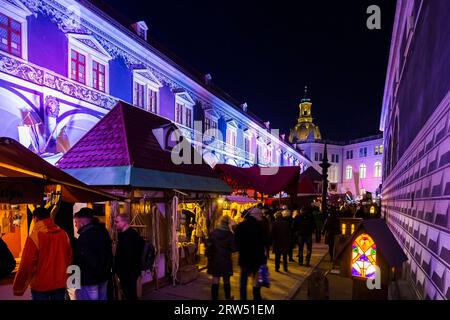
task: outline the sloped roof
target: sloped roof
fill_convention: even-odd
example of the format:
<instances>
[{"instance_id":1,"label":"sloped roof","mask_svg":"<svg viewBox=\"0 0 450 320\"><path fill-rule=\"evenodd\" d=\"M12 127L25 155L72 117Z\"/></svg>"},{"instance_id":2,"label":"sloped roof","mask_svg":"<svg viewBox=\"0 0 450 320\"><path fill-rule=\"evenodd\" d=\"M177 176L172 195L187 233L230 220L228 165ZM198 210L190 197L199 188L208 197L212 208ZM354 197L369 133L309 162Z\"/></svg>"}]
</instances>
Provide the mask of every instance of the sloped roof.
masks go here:
<instances>
[{"instance_id":1,"label":"sloped roof","mask_svg":"<svg viewBox=\"0 0 450 320\"><path fill-rule=\"evenodd\" d=\"M57 163L58 167L78 177L84 182L94 185L129 185L143 187L157 188L160 180L160 188L178 188L194 190L200 190L189 188L188 180L197 181L197 185L201 184L205 187L204 181L208 181L216 186L214 191L228 192L232 190L227 187L207 164L174 164L171 158L171 152L162 148L152 130L174 124L171 121L138 108L121 101L72 147ZM92 178L99 172L103 172L103 177ZM191 145L191 154L197 153ZM198 177L203 177L204 182ZM210 191L206 188L201 190ZM109 177L104 177L105 173Z\"/></svg>"},{"instance_id":2,"label":"sloped roof","mask_svg":"<svg viewBox=\"0 0 450 320\"><path fill-rule=\"evenodd\" d=\"M348 245L349 245L354 241L355 237L358 233L358 231L362 228L371 236L375 243L377 247L377 254L381 254L385 258L387 262L390 266L398 266L408 259L406 255L400 245L397 241L393 234L388 227L385 221L381 219L368 219L362 221L359 225L354 233L350 238L343 248L336 257L338 258L342 253Z\"/></svg>"}]
</instances>

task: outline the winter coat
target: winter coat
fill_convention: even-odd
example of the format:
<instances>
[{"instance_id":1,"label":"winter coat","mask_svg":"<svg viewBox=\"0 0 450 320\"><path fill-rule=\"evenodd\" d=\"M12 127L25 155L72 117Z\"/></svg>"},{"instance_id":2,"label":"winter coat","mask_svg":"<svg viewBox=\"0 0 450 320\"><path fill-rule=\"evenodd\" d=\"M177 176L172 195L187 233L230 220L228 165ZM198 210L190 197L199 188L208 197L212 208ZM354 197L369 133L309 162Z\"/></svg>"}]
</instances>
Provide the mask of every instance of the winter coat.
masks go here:
<instances>
[{"instance_id":1,"label":"winter coat","mask_svg":"<svg viewBox=\"0 0 450 320\"><path fill-rule=\"evenodd\" d=\"M232 254L235 250L234 237L233 233L229 230L226 230L219 227L211 232L209 239L207 241L207 250L206 254L208 258L207 272L213 276L218 277L227 277L233 275Z\"/></svg>"},{"instance_id":2,"label":"winter coat","mask_svg":"<svg viewBox=\"0 0 450 320\"><path fill-rule=\"evenodd\" d=\"M290 227L288 222L280 217L274 222L272 228L271 235L273 250L274 254L287 254L289 250L290 244Z\"/></svg>"},{"instance_id":3,"label":"winter coat","mask_svg":"<svg viewBox=\"0 0 450 320\"><path fill-rule=\"evenodd\" d=\"M99 284L109 280L112 272L113 255L112 254L112 243L108 232L103 225L97 222L93 222L81 227L78 231L79 235L78 239L75 240L74 253L75 264L80 267L81 275L81 285L86 286Z\"/></svg>"},{"instance_id":4,"label":"winter coat","mask_svg":"<svg viewBox=\"0 0 450 320\"><path fill-rule=\"evenodd\" d=\"M4 277L5 277L12 273L15 268L16 264L14 257L8 247L6 243L0 238L0 280Z\"/></svg>"},{"instance_id":5,"label":"winter coat","mask_svg":"<svg viewBox=\"0 0 450 320\"><path fill-rule=\"evenodd\" d=\"M252 216L248 216L245 220L236 227L235 238L236 245L239 252L239 264L241 267L248 268L254 272L258 270L260 266L266 262L265 249L265 238L263 229L260 223Z\"/></svg>"},{"instance_id":6,"label":"winter coat","mask_svg":"<svg viewBox=\"0 0 450 320\"><path fill-rule=\"evenodd\" d=\"M331 238L332 239L333 239L335 235L340 234L340 225L339 218L335 215L330 215L325 222L323 230L323 233L325 233L325 243L328 244Z\"/></svg>"},{"instance_id":7,"label":"winter coat","mask_svg":"<svg viewBox=\"0 0 450 320\"><path fill-rule=\"evenodd\" d=\"M307 214L301 214L297 216L294 220L293 224L293 228L296 236L307 236L312 235L316 227L314 220L314 219L311 214L305 213Z\"/></svg>"},{"instance_id":8,"label":"winter coat","mask_svg":"<svg viewBox=\"0 0 450 320\"><path fill-rule=\"evenodd\" d=\"M20 264L14 280L13 289L14 295L23 295L29 285L32 290L43 292L66 288L67 272L67 267L72 263L72 250L68 236L64 230L59 227L49 218L38 221L34 226L32 232L27 239L23 250Z\"/></svg>"}]
</instances>

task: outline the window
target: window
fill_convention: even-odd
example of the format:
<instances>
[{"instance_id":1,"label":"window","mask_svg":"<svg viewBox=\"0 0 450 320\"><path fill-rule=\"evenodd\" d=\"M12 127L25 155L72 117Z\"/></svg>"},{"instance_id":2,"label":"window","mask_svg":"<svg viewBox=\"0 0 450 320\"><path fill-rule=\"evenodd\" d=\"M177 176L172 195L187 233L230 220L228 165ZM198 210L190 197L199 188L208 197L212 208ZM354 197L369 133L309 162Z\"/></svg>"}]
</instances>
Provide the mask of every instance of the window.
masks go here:
<instances>
[{"instance_id":1,"label":"window","mask_svg":"<svg viewBox=\"0 0 450 320\"><path fill-rule=\"evenodd\" d=\"M244 148L245 152L250 152L250 142L249 138L245 137L244 140Z\"/></svg>"},{"instance_id":2,"label":"window","mask_svg":"<svg viewBox=\"0 0 450 320\"><path fill-rule=\"evenodd\" d=\"M367 155L367 147L363 147L365 148L360 148L359 151L359 156L362 157L366 157Z\"/></svg>"},{"instance_id":3,"label":"window","mask_svg":"<svg viewBox=\"0 0 450 320\"><path fill-rule=\"evenodd\" d=\"M346 179L348 180L352 179L352 165L351 167L350 165L346 167Z\"/></svg>"},{"instance_id":4,"label":"window","mask_svg":"<svg viewBox=\"0 0 450 320\"><path fill-rule=\"evenodd\" d=\"M233 146L236 146L236 131L230 128L227 129L227 134L226 141L227 143Z\"/></svg>"},{"instance_id":5,"label":"window","mask_svg":"<svg viewBox=\"0 0 450 320\"><path fill-rule=\"evenodd\" d=\"M361 196L365 196L366 192L366 189L365 188L361 188L360 190L360 194Z\"/></svg>"},{"instance_id":6,"label":"window","mask_svg":"<svg viewBox=\"0 0 450 320\"><path fill-rule=\"evenodd\" d=\"M319 157L317 152L315 152L315 161L319 161Z\"/></svg>"},{"instance_id":7,"label":"window","mask_svg":"<svg viewBox=\"0 0 450 320\"><path fill-rule=\"evenodd\" d=\"M147 106L149 111L156 114L158 109L157 107L158 101L158 92L149 88L147 90Z\"/></svg>"},{"instance_id":8,"label":"window","mask_svg":"<svg viewBox=\"0 0 450 320\"><path fill-rule=\"evenodd\" d=\"M22 27L21 23L5 15L0 13L0 50L7 52L18 57L22 57Z\"/></svg>"},{"instance_id":9,"label":"window","mask_svg":"<svg viewBox=\"0 0 450 320\"><path fill-rule=\"evenodd\" d=\"M182 104L178 103L176 103L176 109L175 120L176 122L181 124L183 120L183 112L184 106Z\"/></svg>"},{"instance_id":10,"label":"window","mask_svg":"<svg viewBox=\"0 0 450 320\"><path fill-rule=\"evenodd\" d=\"M374 166L374 177L381 177L382 167L382 166L381 162L377 161Z\"/></svg>"},{"instance_id":11,"label":"window","mask_svg":"<svg viewBox=\"0 0 450 320\"><path fill-rule=\"evenodd\" d=\"M205 119L205 126L204 130L207 131L211 129L211 119L207 117Z\"/></svg>"},{"instance_id":12,"label":"window","mask_svg":"<svg viewBox=\"0 0 450 320\"><path fill-rule=\"evenodd\" d=\"M357 277L371 279L375 279L376 275L376 258L377 250L376 245L371 237L367 234L360 234L352 244L352 259L351 263L352 267L352 276Z\"/></svg>"},{"instance_id":13,"label":"window","mask_svg":"<svg viewBox=\"0 0 450 320\"><path fill-rule=\"evenodd\" d=\"M323 159L323 154L321 153L319 153L319 161L322 161Z\"/></svg>"},{"instance_id":14,"label":"window","mask_svg":"<svg viewBox=\"0 0 450 320\"><path fill-rule=\"evenodd\" d=\"M71 52L71 79L81 83L84 84L86 83L86 56L72 49Z\"/></svg>"},{"instance_id":15,"label":"window","mask_svg":"<svg viewBox=\"0 0 450 320\"><path fill-rule=\"evenodd\" d=\"M188 108L186 108L186 116L185 123L184 123L187 127L191 128L193 127L192 122L192 109Z\"/></svg>"},{"instance_id":16,"label":"window","mask_svg":"<svg viewBox=\"0 0 450 320\"><path fill-rule=\"evenodd\" d=\"M104 92L105 92L105 67L104 65L97 62L98 61L93 61L93 87L98 90Z\"/></svg>"},{"instance_id":17,"label":"window","mask_svg":"<svg viewBox=\"0 0 450 320\"><path fill-rule=\"evenodd\" d=\"M134 82L134 94L135 92L134 99L134 104L139 107L144 108L145 100L144 102L145 92L145 87L143 84L136 82Z\"/></svg>"},{"instance_id":18,"label":"window","mask_svg":"<svg viewBox=\"0 0 450 320\"><path fill-rule=\"evenodd\" d=\"M378 145L374 147L374 155L378 155L379 153L379 146Z\"/></svg>"},{"instance_id":19,"label":"window","mask_svg":"<svg viewBox=\"0 0 450 320\"><path fill-rule=\"evenodd\" d=\"M359 169L360 169L359 171L360 175L360 179L365 179L366 177L366 166L365 164L361 164Z\"/></svg>"},{"instance_id":20,"label":"window","mask_svg":"<svg viewBox=\"0 0 450 320\"><path fill-rule=\"evenodd\" d=\"M336 163L339 163L339 155L337 154L336 153L335 158Z\"/></svg>"},{"instance_id":21,"label":"window","mask_svg":"<svg viewBox=\"0 0 450 320\"><path fill-rule=\"evenodd\" d=\"M383 145L380 145L379 148L379 154L383 154Z\"/></svg>"},{"instance_id":22,"label":"window","mask_svg":"<svg viewBox=\"0 0 450 320\"><path fill-rule=\"evenodd\" d=\"M346 153L346 159L353 159L353 150L347 150Z\"/></svg>"},{"instance_id":23,"label":"window","mask_svg":"<svg viewBox=\"0 0 450 320\"><path fill-rule=\"evenodd\" d=\"M332 154L332 158L331 162L335 162L335 156L336 155Z\"/></svg>"}]
</instances>

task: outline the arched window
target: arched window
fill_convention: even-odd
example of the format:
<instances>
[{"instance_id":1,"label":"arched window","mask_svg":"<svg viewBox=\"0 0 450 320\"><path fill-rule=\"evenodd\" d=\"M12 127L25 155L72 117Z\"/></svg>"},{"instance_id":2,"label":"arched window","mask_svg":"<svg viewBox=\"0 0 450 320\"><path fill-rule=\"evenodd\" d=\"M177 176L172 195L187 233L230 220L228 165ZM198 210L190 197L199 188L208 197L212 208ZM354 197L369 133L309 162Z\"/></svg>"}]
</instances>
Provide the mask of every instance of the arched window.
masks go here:
<instances>
[{"instance_id":1,"label":"arched window","mask_svg":"<svg viewBox=\"0 0 450 320\"><path fill-rule=\"evenodd\" d=\"M346 179L348 180L352 179L352 166L348 165L346 168Z\"/></svg>"},{"instance_id":2,"label":"arched window","mask_svg":"<svg viewBox=\"0 0 450 320\"><path fill-rule=\"evenodd\" d=\"M364 278L374 279L376 275L376 256L377 250L376 245L371 237L367 234L360 234L352 244L352 259L351 263L352 267L352 276Z\"/></svg>"},{"instance_id":3,"label":"arched window","mask_svg":"<svg viewBox=\"0 0 450 320\"><path fill-rule=\"evenodd\" d=\"M380 161L377 161L374 166L374 177L381 177L382 171L381 172L382 168L382 165Z\"/></svg>"},{"instance_id":4,"label":"arched window","mask_svg":"<svg viewBox=\"0 0 450 320\"><path fill-rule=\"evenodd\" d=\"M365 164L361 164L359 168L360 178L362 179L366 178L366 166Z\"/></svg>"}]
</instances>

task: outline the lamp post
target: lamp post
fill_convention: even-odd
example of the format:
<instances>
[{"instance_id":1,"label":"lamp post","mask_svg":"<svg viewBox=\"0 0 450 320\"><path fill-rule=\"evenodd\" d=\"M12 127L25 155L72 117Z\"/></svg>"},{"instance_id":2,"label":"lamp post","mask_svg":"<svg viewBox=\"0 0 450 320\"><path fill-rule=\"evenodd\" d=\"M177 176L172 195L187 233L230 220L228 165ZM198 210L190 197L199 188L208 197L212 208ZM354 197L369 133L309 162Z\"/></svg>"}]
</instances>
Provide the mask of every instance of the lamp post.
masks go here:
<instances>
[{"instance_id":1,"label":"lamp post","mask_svg":"<svg viewBox=\"0 0 450 320\"><path fill-rule=\"evenodd\" d=\"M325 143L324 148L324 153L322 162L318 165L322 168L322 179L323 183L322 192L322 215L323 213L326 218L327 214L327 202L328 176L328 168L332 165L328 162L327 151L327 143Z\"/></svg>"}]
</instances>

